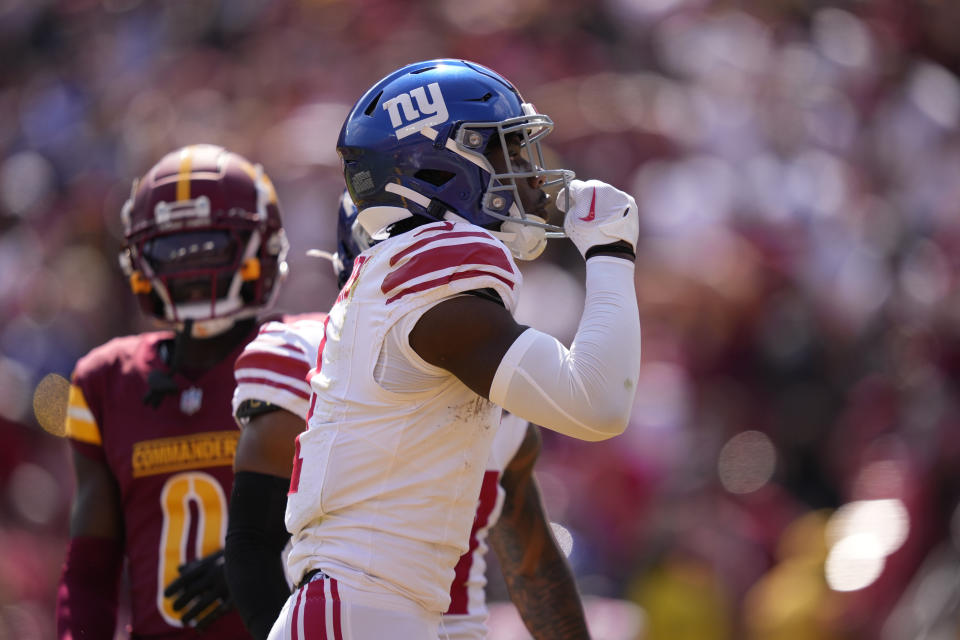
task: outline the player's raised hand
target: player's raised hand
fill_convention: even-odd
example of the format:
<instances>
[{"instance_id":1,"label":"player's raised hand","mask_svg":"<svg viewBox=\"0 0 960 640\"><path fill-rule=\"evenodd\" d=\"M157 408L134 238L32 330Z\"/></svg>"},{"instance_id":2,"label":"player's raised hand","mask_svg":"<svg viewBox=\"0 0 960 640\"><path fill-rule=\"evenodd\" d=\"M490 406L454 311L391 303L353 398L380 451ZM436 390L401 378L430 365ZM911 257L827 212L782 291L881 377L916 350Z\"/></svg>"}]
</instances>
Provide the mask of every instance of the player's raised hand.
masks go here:
<instances>
[{"instance_id":1,"label":"player's raised hand","mask_svg":"<svg viewBox=\"0 0 960 640\"><path fill-rule=\"evenodd\" d=\"M568 188L561 191L556 198L556 206L562 211L566 212L564 223L565 232L584 256L591 247L614 244L620 242L626 242L635 252L639 231L639 221L638 210L634 197L606 183L596 180L572 180Z\"/></svg>"}]
</instances>

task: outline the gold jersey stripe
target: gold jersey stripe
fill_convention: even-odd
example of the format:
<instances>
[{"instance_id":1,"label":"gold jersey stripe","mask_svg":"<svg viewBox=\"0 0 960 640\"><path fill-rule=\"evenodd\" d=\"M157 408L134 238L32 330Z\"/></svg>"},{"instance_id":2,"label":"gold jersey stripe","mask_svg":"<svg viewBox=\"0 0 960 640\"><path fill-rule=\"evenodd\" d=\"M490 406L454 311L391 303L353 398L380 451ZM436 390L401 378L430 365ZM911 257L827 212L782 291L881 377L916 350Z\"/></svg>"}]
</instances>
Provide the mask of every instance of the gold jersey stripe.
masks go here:
<instances>
[{"instance_id":1,"label":"gold jersey stripe","mask_svg":"<svg viewBox=\"0 0 960 640\"><path fill-rule=\"evenodd\" d=\"M176 201L185 201L191 199L191 191L190 187L191 183L190 178L192 163L193 146L187 146L181 151L179 172L176 193Z\"/></svg>"},{"instance_id":2,"label":"gold jersey stripe","mask_svg":"<svg viewBox=\"0 0 960 640\"><path fill-rule=\"evenodd\" d=\"M69 417L79 422L96 424L93 414L87 409L70 405L67 412Z\"/></svg>"},{"instance_id":3,"label":"gold jersey stripe","mask_svg":"<svg viewBox=\"0 0 960 640\"><path fill-rule=\"evenodd\" d=\"M65 435L75 440L96 445L102 445L102 438L94 417L87 404L80 388L75 385L71 385L68 400L68 407L65 428Z\"/></svg>"}]
</instances>

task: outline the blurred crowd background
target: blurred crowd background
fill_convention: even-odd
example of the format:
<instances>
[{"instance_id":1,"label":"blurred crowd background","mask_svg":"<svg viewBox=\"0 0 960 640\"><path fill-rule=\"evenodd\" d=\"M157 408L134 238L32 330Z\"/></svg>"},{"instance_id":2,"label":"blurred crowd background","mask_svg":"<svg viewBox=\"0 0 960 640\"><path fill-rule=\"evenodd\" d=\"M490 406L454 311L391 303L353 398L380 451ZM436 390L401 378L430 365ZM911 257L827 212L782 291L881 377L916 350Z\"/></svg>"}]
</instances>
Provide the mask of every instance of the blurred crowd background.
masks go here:
<instances>
[{"instance_id":1,"label":"blurred crowd background","mask_svg":"<svg viewBox=\"0 0 960 640\"><path fill-rule=\"evenodd\" d=\"M52 639L55 586L66 540L72 474L66 444L40 427L56 416L57 376L68 377L77 358L111 337L148 329L117 266L119 211L133 180L169 150L194 142L218 143L262 163L276 183L291 244L291 272L279 300L281 311L326 310L336 292L329 263L304 256L307 249L334 247L335 203L342 184L334 141L347 110L367 87L397 66L420 59L457 56L486 64L512 80L557 126L547 141L551 164L618 185L636 196L643 218L636 279L644 334L644 364L631 426L624 436L606 443L584 444L546 433L538 474L545 502L589 605L597 638L644 640L935 640L960 638L960 165L960 4L949 0L421 0L207 0L184 2L124 0L1 0L0 5L0 639ZM582 261L570 243L556 240L542 259L526 265L520 319L569 341L575 331L582 300ZM497 607L493 638L511 638L515 625ZM494 602L507 599L493 562L490 593Z\"/></svg>"}]
</instances>

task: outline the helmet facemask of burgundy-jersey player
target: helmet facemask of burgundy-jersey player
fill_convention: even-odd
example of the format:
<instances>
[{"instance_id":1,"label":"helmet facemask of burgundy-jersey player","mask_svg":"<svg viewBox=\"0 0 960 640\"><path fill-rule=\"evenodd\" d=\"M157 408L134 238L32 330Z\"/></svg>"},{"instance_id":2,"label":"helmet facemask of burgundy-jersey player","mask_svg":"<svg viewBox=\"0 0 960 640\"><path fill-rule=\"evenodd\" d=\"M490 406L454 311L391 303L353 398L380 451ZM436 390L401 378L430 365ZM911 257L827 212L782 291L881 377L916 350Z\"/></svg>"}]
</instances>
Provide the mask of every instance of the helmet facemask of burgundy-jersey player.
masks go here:
<instances>
[{"instance_id":1,"label":"helmet facemask of burgundy-jersey player","mask_svg":"<svg viewBox=\"0 0 960 640\"><path fill-rule=\"evenodd\" d=\"M239 319L251 317L272 305L287 270L285 258L288 247L274 187L260 165L254 165L239 155L213 145L190 145L167 155L135 183L121 214L126 242L119 260L145 313L178 327L190 321L192 337L202 338L217 335L230 328Z\"/></svg>"}]
</instances>

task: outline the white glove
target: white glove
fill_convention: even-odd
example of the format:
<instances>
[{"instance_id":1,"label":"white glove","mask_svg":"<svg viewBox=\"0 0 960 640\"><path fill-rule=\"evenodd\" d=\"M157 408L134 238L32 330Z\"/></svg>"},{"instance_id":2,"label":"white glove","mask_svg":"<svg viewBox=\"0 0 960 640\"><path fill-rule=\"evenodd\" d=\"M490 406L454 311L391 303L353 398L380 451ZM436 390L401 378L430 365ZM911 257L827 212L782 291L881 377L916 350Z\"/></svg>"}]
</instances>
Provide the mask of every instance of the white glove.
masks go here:
<instances>
[{"instance_id":1,"label":"white glove","mask_svg":"<svg viewBox=\"0 0 960 640\"><path fill-rule=\"evenodd\" d=\"M639 232L639 220L638 209L634 198L628 194L598 180L572 180L568 188L560 191L555 200L557 208L566 212L564 223L565 232L584 256L591 247L625 241L636 251ZM567 191L569 191L569 206L567 209Z\"/></svg>"}]
</instances>

